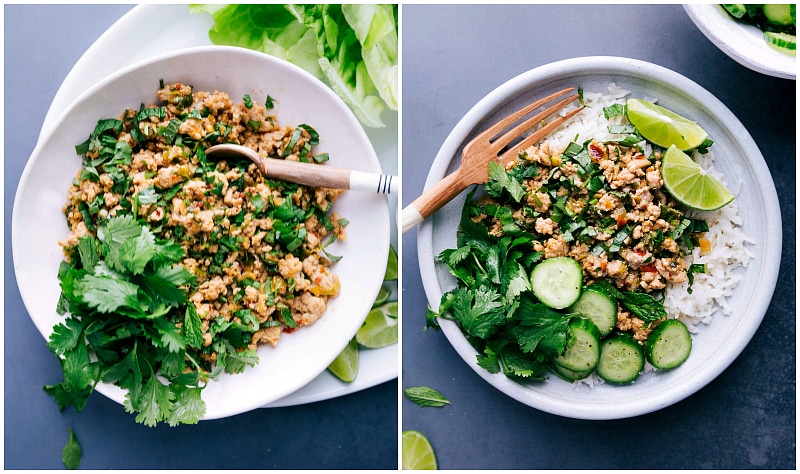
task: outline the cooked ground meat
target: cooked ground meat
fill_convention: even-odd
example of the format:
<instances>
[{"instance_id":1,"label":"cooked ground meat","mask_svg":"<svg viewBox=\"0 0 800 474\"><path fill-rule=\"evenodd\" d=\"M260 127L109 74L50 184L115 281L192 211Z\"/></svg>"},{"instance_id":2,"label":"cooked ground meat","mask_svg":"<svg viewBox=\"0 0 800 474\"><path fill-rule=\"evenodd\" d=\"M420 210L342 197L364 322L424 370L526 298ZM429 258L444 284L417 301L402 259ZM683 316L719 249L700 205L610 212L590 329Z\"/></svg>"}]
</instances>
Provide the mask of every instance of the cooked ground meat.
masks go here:
<instances>
[{"instance_id":1,"label":"cooked ground meat","mask_svg":"<svg viewBox=\"0 0 800 474\"><path fill-rule=\"evenodd\" d=\"M339 279L331 271L323 246L332 239L345 239L344 222L330 208L341 191L309 188L295 184L266 180L252 162L207 161L202 150L216 143L237 143L251 148L267 158L322 162L324 155L313 156L311 152L317 138L314 130L306 125L281 127L267 109L246 96L237 104L225 93L196 91L189 85L179 83L163 86L156 94L160 104L126 111L116 120L106 120L105 132L101 121L91 139L77 148L84 157L84 167L70 188L64 211L71 232L61 244L68 259L80 237L92 232L102 220L121 214L131 214L148 223L156 237L177 241L187 254L181 264L197 277L197 284L189 289L189 300L203 321L204 347L201 358L209 364L216 359L214 336L227 322L247 326L240 349L253 349L260 343L277 345L281 333L312 324L325 313L328 298L339 295ZM92 161L110 147L119 154L97 166Z\"/></svg>"},{"instance_id":2,"label":"cooked ground meat","mask_svg":"<svg viewBox=\"0 0 800 474\"><path fill-rule=\"evenodd\" d=\"M587 283L602 279L613 282L619 289L651 293L665 288L667 282L682 282L687 278L685 261L677 243L671 236L684 219L672 197L662 190L659 155L650 161L638 149L594 142L588 145L585 159L591 159L602 171L602 178L587 183L581 180L576 163L562 161L564 150L553 150L547 142L521 152L518 160L508 171L524 178L520 180L524 190L519 206L503 211L504 204L490 195L483 195L473 212L473 221L484 225L492 236L503 237L507 225L535 236L533 248L546 258L569 256L580 263ZM638 318L621 311L617 329L634 332L636 339L645 339L650 327Z\"/></svg>"}]
</instances>

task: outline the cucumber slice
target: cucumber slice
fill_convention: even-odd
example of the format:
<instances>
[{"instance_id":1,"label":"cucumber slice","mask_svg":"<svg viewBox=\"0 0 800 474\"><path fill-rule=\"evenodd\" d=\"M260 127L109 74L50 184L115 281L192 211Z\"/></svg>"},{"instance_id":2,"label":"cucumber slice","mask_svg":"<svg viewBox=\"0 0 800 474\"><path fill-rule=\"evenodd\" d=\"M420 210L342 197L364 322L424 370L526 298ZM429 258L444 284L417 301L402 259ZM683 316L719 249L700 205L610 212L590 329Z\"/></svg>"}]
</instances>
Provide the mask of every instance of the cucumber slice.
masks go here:
<instances>
[{"instance_id":1,"label":"cucumber slice","mask_svg":"<svg viewBox=\"0 0 800 474\"><path fill-rule=\"evenodd\" d=\"M594 370L582 371L572 371L554 363L550 365L551 371L560 378L570 383L575 381L584 379L590 375L594 372Z\"/></svg>"},{"instance_id":2,"label":"cucumber slice","mask_svg":"<svg viewBox=\"0 0 800 474\"><path fill-rule=\"evenodd\" d=\"M747 12L746 8L744 4L722 4L722 6L729 14L735 18L742 18Z\"/></svg>"},{"instance_id":3,"label":"cucumber slice","mask_svg":"<svg viewBox=\"0 0 800 474\"><path fill-rule=\"evenodd\" d=\"M692 346L692 339L687 327L681 321L674 319L668 319L659 324L653 331L645 344L645 354L650 364L659 369L666 370L672 369L677 367L684 363L688 358L690 354Z\"/></svg>"},{"instance_id":4,"label":"cucumber slice","mask_svg":"<svg viewBox=\"0 0 800 474\"><path fill-rule=\"evenodd\" d=\"M563 354L555 358L553 362L557 365L570 371L579 372L593 371L597 364L600 356L600 332L594 323L588 319L578 318L574 318L569 324L567 329L568 333L568 344Z\"/></svg>"},{"instance_id":5,"label":"cucumber slice","mask_svg":"<svg viewBox=\"0 0 800 474\"><path fill-rule=\"evenodd\" d=\"M551 308L558 309L566 308L577 301L581 293L583 275L582 270L578 262L568 257L555 257L543 261L534 268L531 275L531 284L533 293L542 303Z\"/></svg>"},{"instance_id":6,"label":"cucumber slice","mask_svg":"<svg viewBox=\"0 0 800 474\"><path fill-rule=\"evenodd\" d=\"M612 297L598 291L594 290L590 287L583 291L579 299L572 305L568 309L569 312L578 312L581 316L590 320L596 325L602 338L607 335L616 327L617 317L617 301Z\"/></svg>"},{"instance_id":7,"label":"cucumber slice","mask_svg":"<svg viewBox=\"0 0 800 474\"><path fill-rule=\"evenodd\" d=\"M601 347L600 358L596 367L597 374L604 380L611 383L620 384L628 383L635 380L644 367L644 363L645 359L642 347L639 344L630 334L619 334L604 341Z\"/></svg>"},{"instance_id":8,"label":"cucumber slice","mask_svg":"<svg viewBox=\"0 0 800 474\"><path fill-rule=\"evenodd\" d=\"M796 36L786 33L768 31L764 33L765 40L770 46L779 51L791 55L796 55Z\"/></svg>"},{"instance_id":9,"label":"cucumber slice","mask_svg":"<svg viewBox=\"0 0 800 474\"><path fill-rule=\"evenodd\" d=\"M791 8L789 4L764 4L762 10L765 17L770 23L777 25L788 25L792 23Z\"/></svg>"}]
</instances>

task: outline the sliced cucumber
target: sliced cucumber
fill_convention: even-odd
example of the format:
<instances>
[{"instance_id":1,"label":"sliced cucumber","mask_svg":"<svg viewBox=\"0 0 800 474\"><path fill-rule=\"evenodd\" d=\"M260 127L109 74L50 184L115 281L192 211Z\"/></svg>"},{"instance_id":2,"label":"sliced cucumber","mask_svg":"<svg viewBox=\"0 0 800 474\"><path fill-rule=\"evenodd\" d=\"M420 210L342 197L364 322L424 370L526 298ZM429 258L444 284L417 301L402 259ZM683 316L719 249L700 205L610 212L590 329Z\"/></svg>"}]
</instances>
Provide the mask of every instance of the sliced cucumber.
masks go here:
<instances>
[{"instance_id":1,"label":"sliced cucumber","mask_svg":"<svg viewBox=\"0 0 800 474\"><path fill-rule=\"evenodd\" d=\"M630 334L619 334L606 339L601 346L600 358L596 367L597 374L605 381L617 384L624 384L633 381L643 369L645 359L642 347Z\"/></svg>"},{"instance_id":2,"label":"sliced cucumber","mask_svg":"<svg viewBox=\"0 0 800 474\"><path fill-rule=\"evenodd\" d=\"M764 4L762 10L765 17L770 23L777 25L788 25L792 23L792 17L790 4Z\"/></svg>"},{"instance_id":3,"label":"sliced cucumber","mask_svg":"<svg viewBox=\"0 0 800 474\"><path fill-rule=\"evenodd\" d=\"M590 320L596 325L602 338L607 335L616 327L617 317L617 301L612 297L598 291L594 290L590 287L583 291L579 299L572 305L568 309L569 312L578 312L581 316Z\"/></svg>"},{"instance_id":4,"label":"sliced cucumber","mask_svg":"<svg viewBox=\"0 0 800 474\"><path fill-rule=\"evenodd\" d=\"M796 36L791 34L769 31L764 33L765 39L770 46L779 51L789 55L796 55Z\"/></svg>"},{"instance_id":5,"label":"sliced cucumber","mask_svg":"<svg viewBox=\"0 0 800 474\"><path fill-rule=\"evenodd\" d=\"M543 261L534 267L531 276L531 284L534 295L544 304L550 308L559 309L566 308L577 301L581 293L583 275L582 270L578 262L568 257L554 257Z\"/></svg>"},{"instance_id":6,"label":"sliced cucumber","mask_svg":"<svg viewBox=\"0 0 800 474\"><path fill-rule=\"evenodd\" d=\"M582 371L573 371L565 368L554 363L550 365L552 372L562 379L568 382L572 382L584 379L590 375L594 372L594 370Z\"/></svg>"},{"instance_id":7,"label":"sliced cucumber","mask_svg":"<svg viewBox=\"0 0 800 474\"><path fill-rule=\"evenodd\" d=\"M567 346L564 352L553 360L555 364L570 371L582 373L587 371L591 372L597 365L600 355L600 332L594 323L588 319L580 318L574 318L570 323L567 329L569 337Z\"/></svg>"},{"instance_id":8,"label":"sliced cucumber","mask_svg":"<svg viewBox=\"0 0 800 474\"><path fill-rule=\"evenodd\" d=\"M746 8L744 4L722 4L722 7L732 16L736 18L742 18L747 12Z\"/></svg>"},{"instance_id":9,"label":"sliced cucumber","mask_svg":"<svg viewBox=\"0 0 800 474\"><path fill-rule=\"evenodd\" d=\"M653 331L645 344L645 354L650 364L659 369L666 370L672 369L679 366L685 362L690 354L692 346L692 339L687 327L681 321L674 319L669 319L660 323Z\"/></svg>"}]
</instances>

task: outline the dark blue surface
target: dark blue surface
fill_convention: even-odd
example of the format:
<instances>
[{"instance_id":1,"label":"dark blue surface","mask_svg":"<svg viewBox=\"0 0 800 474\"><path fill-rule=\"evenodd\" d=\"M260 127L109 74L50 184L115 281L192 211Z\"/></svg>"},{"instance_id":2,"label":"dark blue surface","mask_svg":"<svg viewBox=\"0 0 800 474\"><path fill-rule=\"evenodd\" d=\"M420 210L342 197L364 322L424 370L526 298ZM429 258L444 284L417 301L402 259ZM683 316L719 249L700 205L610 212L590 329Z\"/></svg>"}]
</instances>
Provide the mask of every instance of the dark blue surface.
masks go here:
<instances>
[{"instance_id":1,"label":"dark blue surface","mask_svg":"<svg viewBox=\"0 0 800 474\"><path fill-rule=\"evenodd\" d=\"M730 108L754 138L769 166L779 195L784 233L780 271L774 298L760 328L742 354L718 378L686 400L651 414L615 421L583 421L551 415L518 403L486 383L459 357L441 332L423 331L426 303L418 268L415 230L403 236L403 346L402 387L427 385L441 391L453 404L440 408L422 408L402 399L402 429L417 429L429 437L442 469L522 468L535 469L792 469L796 468L796 287L795 282L796 82L762 75L743 67L720 51L696 28L681 6L620 5L616 6L443 6L406 5L403 9L403 157L404 207L421 193L430 166L445 138L468 110L494 88L524 71L561 59L598 55L622 56L648 61L671 69L700 84Z\"/></svg>"},{"instance_id":2,"label":"dark blue surface","mask_svg":"<svg viewBox=\"0 0 800 474\"><path fill-rule=\"evenodd\" d=\"M394 469L397 465L397 380L346 396L296 407L260 409L223 420L206 421L193 426L148 428L137 423L121 406L99 394L92 396L82 414L71 408L60 413L54 400L42 391L42 385L61 381L60 367L27 314L17 289L11 255L11 210L20 175L36 143L43 119L59 86L79 57L108 27L132 7L117 5L109 6L5 6L5 89L4 220L5 224L4 403L4 468L9 469L62 469L61 451L68 439L68 428L73 430L83 450L82 469L221 469L225 468L302 469L328 468L343 469Z\"/></svg>"}]
</instances>

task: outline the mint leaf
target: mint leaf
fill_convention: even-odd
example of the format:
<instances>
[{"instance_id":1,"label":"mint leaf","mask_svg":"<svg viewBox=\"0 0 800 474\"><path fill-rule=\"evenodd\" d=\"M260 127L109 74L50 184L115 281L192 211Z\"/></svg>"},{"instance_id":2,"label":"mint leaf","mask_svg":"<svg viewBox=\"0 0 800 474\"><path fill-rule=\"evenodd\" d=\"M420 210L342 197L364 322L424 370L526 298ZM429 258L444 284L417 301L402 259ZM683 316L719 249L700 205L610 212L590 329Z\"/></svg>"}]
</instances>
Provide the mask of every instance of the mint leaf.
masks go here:
<instances>
[{"instance_id":1,"label":"mint leaf","mask_svg":"<svg viewBox=\"0 0 800 474\"><path fill-rule=\"evenodd\" d=\"M74 470L79 468L79 466L82 454L82 450L76 439L72 430L68 428L69 434L69 438L66 444L62 450L62 461L65 467L70 470Z\"/></svg>"},{"instance_id":2,"label":"mint leaf","mask_svg":"<svg viewBox=\"0 0 800 474\"><path fill-rule=\"evenodd\" d=\"M404 395L411 401L422 407L440 407L451 403L439 392L431 388L423 386L418 386L416 387L409 387L404 390Z\"/></svg>"},{"instance_id":3,"label":"mint leaf","mask_svg":"<svg viewBox=\"0 0 800 474\"><path fill-rule=\"evenodd\" d=\"M182 331L184 337L188 346L198 349L202 347L203 343L202 323L196 310L194 303L189 302L186 309Z\"/></svg>"}]
</instances>

